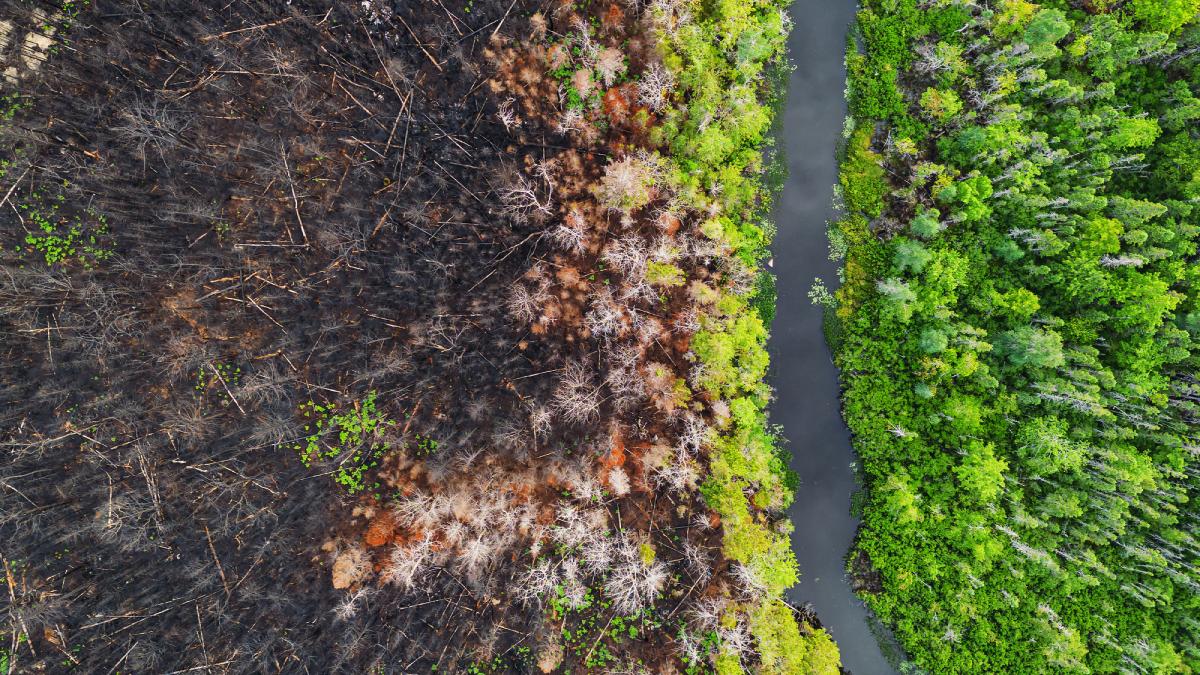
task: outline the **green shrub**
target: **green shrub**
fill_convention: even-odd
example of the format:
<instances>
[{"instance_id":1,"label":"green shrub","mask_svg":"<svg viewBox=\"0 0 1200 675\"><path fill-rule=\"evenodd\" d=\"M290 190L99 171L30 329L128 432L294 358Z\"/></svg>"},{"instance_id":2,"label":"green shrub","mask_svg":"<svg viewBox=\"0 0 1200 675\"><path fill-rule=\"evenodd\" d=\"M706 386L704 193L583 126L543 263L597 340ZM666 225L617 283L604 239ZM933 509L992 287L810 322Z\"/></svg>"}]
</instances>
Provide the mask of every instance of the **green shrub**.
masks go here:
<instances>
[{"instance_id":1,"label":"green shrub","mask_svg":"<svg viewBox=\"0 0 1200 675\"><path fill-rule=\"evenodd\" d=\"M798 624L792 611L785 603L779 600L770 600L762 603L751 611L751 632L756 641L762 660L761 673L785 675L837 675L840 671L840 654L826 631Z\"/></svg>"},{"instance_id":2,"label":"green shrub","mask_svg":"<svg viewBox=\"0 0 1200 675\"><path fill-rule=\"evenodd\" d=\"M769 360L765 347L767 330L758 314L749 311L749 307L742 299L726 295L722 302L727 312L725 317L706 317L702 322L702 329L692 337L692 350L703 365L701 385L714 396L726 398L735 397L744 392L765 396L764 378Z\"/></svg>"},{"instance_id":3,"label":"green shrub","mask_svg":"<svg viewBox=\"0 0 1200 675\"><path fill-rule=\"evenodd\" d=\"M647 264L646 279L652 285L668 287L678 287L686 284L686 278L683 270L676 266L668 263L661 263L652 261Z\"/></svg>"},{"instance_id":4,"label":"green shrub","mask_svg":"<svg viewBox=\"0 0 1200 675\"><path fill-rule=\"evenodd\" d=\"M1130 0L1126 6L1126 11L1136 20L1144 24L1147 29L1171 33L1175 32L1185 25L1194 22L1200 9L1200 0Z\"/></svg>"},{"instance_id":5,"label":"green shrub","mask_svg":"<svg viewBox=\"0 0 1200 675\"><path fill-rule=\"evenodd\" d=\"M754 290L749 302L757 313L763 325L769 330L775 318L777 297L776 280L774 275L764 270L759 272L756 278Z\"/></svg>"},{"instance_id":6,"label":"green shrub","mask_svg":"<svg viewBox=\"0 0 1200 675\"><path fill-rule=\"evenodd\" d=\"M924 112L940 122L946 122L957 117L962 110L963 104L957 93L949 89L940 89L932 87L925 90L920 97L920 104Z\"/></svg>"},{"instance_id":7,"label":"green shrub","mask_svg":"<svg viewBox=\"0 0 1200 675\"><path fill-rule=\"evenodd\" d=\"M840 169L840 181L846 206L852 213L860 213L869 218L876 218L881 214L884 206L884 198L889 190L881 163L881 156L871 150L871 127L865 126L855 130L847 143L846 156Z\"/></svg>"}]
</instances>

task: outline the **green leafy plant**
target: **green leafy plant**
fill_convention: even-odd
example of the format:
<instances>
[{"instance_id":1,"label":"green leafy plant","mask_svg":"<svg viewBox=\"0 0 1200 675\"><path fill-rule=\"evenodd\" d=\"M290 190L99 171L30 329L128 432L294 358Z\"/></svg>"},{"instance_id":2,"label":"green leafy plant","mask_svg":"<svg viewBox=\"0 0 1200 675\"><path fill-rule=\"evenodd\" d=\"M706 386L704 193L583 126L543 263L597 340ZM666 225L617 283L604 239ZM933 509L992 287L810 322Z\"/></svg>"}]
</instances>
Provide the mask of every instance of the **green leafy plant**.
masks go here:
<instances>
[{"instance_id":1,"label":"green leafy plant","mask_svg":"<svg viewBox=\"0 0 1200 675\"><path fill-rule=\"evenodd\" d=\"M24 246L18 247L21 257L36 254L47 265L60 265L77 264L86 269L91 269L112 258L114 250L106 216L89 206L84 208L81 213L72 213L66 206L66 196L60 192L51 197L40 191L34 191L19 207L30 227L23 239Z\"/></svg>"},{"instance_id":2,"label":"green leafy plant","mask_svg":"<svg viewBox=\"0 0 1200 675\"><path fill-rule=\"evenodd\" d=\"M199 394L210 393L223 403L228 404L231 400L228 390L240 385L242 373L241 367L231 363L217 362L211 367L198 368L195 372L193 390Z\"/></svg>"},{"instance_id":3,"label":"green leafy plant","mask_svg":"<svg viewBox=\"0 0 1200 675\"><path fill-rule=\"evenodd\" d=\"M324 404L308 401L300 406L300 412L306 421L304 442L292 446L299 454L302 463L307 469L318 462L337 461L333 472L335 481L353 495L368 488L365 479L368 472L378 466L378 462L388 448L380 439L381 431L396 424L376 409L376 392L371 391L350 410L339 412L337 404Z\"/></svg>"}]
</instances>

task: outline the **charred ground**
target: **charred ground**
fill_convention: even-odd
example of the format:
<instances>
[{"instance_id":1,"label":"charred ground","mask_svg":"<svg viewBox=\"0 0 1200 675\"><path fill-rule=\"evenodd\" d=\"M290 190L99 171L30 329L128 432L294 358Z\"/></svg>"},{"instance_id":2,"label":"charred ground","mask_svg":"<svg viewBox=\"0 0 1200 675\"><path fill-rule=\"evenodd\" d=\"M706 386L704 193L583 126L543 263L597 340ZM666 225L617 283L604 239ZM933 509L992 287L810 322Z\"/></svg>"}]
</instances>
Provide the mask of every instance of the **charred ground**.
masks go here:
<instances>
[{"instance_id":1,"label":"charred ground","mask_svg":"<svg viewBox=\"0 0 1200 675\"><path fill-rule=\"evenodd\" d=\"M681 666L676 651L704 656L721 643L749 651L748 628L721 624L731 594L753 591L752 577L735 583L721 553L721 522L697 492L711 425L729 419L728 404L698 389L689 343L719 288L752 286L670 188L655 129L673 84L658 55L651 21L639 3L469 2L19 2L0 3L2 52L0 329L3 333L0 522L9 599L4 654L13 669L94 672L456 672L568 668L666 672Z\"/></svg>"}]
</instances>

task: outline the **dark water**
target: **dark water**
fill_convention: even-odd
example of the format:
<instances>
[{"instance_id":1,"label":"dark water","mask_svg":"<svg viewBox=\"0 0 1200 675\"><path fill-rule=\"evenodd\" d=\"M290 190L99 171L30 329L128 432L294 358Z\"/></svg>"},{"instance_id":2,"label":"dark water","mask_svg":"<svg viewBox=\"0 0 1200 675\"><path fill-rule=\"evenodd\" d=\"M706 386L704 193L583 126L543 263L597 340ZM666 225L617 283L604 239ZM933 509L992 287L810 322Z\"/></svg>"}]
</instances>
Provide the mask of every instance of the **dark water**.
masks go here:
<instances>
[{"instance_id":1,"label":"dark water","mask_svg":"<svg viewBox=\"0 0 1200 675\"><path fill-rule=\"evenodd\" d=\"M801 572L801 583L789 593L789 600L796 605L810 604L840 647L844 667L856 675L879 675L893 673L868 627L866 610L852 592L844 573L844 559L858 523L850 514L850 497L856 487L850 464L855 460L840 413L837 374L822 333L822 313L806 296L815 276L823 278L832 289L837 280L836 264L828 259L825 225L831 215L832 186L837 182L835 153L845 115L844 90L844 49L846 32L855 12L855 0L795 0L790 10L795 22L789 46L794 67L779 141L785 149L790 175L775 211L779 231L774 246L774 266L778 287L778 311L771 338L773 382L778 397L772 404L772 421L782 424L794 455L792 467L803 481L790 515L796 527L793 541Z\"/></svg>"}]
</instances>

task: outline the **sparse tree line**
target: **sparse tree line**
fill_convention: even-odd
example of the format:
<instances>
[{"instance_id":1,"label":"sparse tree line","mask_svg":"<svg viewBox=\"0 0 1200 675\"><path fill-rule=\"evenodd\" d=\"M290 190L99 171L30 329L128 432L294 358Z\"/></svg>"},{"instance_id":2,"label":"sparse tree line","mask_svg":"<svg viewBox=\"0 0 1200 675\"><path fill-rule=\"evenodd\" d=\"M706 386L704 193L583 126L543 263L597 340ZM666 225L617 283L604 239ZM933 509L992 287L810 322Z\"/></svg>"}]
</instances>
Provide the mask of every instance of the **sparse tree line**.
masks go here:
<instances>
[{"instance_id":1,"label":"sparse tree line","mask_svg":"<svg viewBox=\"0 0 1200 675\"><path fill-rule=\"evenodd\" d=\"M562 221L546 232L562 253L551 265L536 267L513 287L507 306L514 317L537 333L566 334L570 341L597 345L598 373L582 362L565 368L550 411L571 422L590 419L603 407L646 412L623 434L642 443L640 465L651 487L685 496L700 488L709 507L719 513L723 543L737 591L718 611L711 602L679 638L689 663L704 663L706 651L719 672L736 672L745 666L799 673L836 667L836 650L822 632L803 638L778 595L798 579L782 515L795 487L765 416L766 327L754 303L760 286L758 264L770 235L760 226L770 200L757 181L762 170L760 148L770 115L757 75L779 53L788 23L778 6L720 7L709 15L687 3L655 3L644 11L656 28L670 36L660 62L645 64L636 102L644 106L629 117L661 114L646 143L612 154L592 188L594 203L580 207L563 191ZM592 107L586 102L601 46L577 24L561 43L572 46L577 58L561 67L556 43L543 55L551 69L561 68L559 102L571 123L559 122L557 130L587 140L595 133L586 123L600 106L610 113L612 90ZM534 566L532 584L566 584L569 602L588 602L573 580L592 554L584 547L581 560L569 554ZM550 178L543 162L531 172L549 185L571 181ZM751 46L730 62L726 50L741 39ZM670 90L684 106L660 106L658 96ZM524 107L523 120L553 116ZM501 121L510 127L512 106L501 109ZM686 559L697 560L700 551L692 547ZM715 630L716 642L704 637Z\"/></svg>"},{"instance_id":2,"label":"sparse tree line","mask_svg":"<svg viewBox=\"0 0 1200 675\"><path fill-rule=\"evenodd\" d=\"M1007 0L986 7L970 2L864 2L848 56L850 105L839 193L846 215L830 229L832 253L844 259L837 296L815 289L814 296L830 308L828 327L843 374L844 408L868 487L856 552L878 575L879 585L864 598L896 633L916 667L934 672L1191 672L1200 662L1195 604L1200 585L1196 546L1197 434L1194 387L1197 322L1197 118L1198 64L1195 2L1034 2Z\"/></svg>"}]
</instances>

